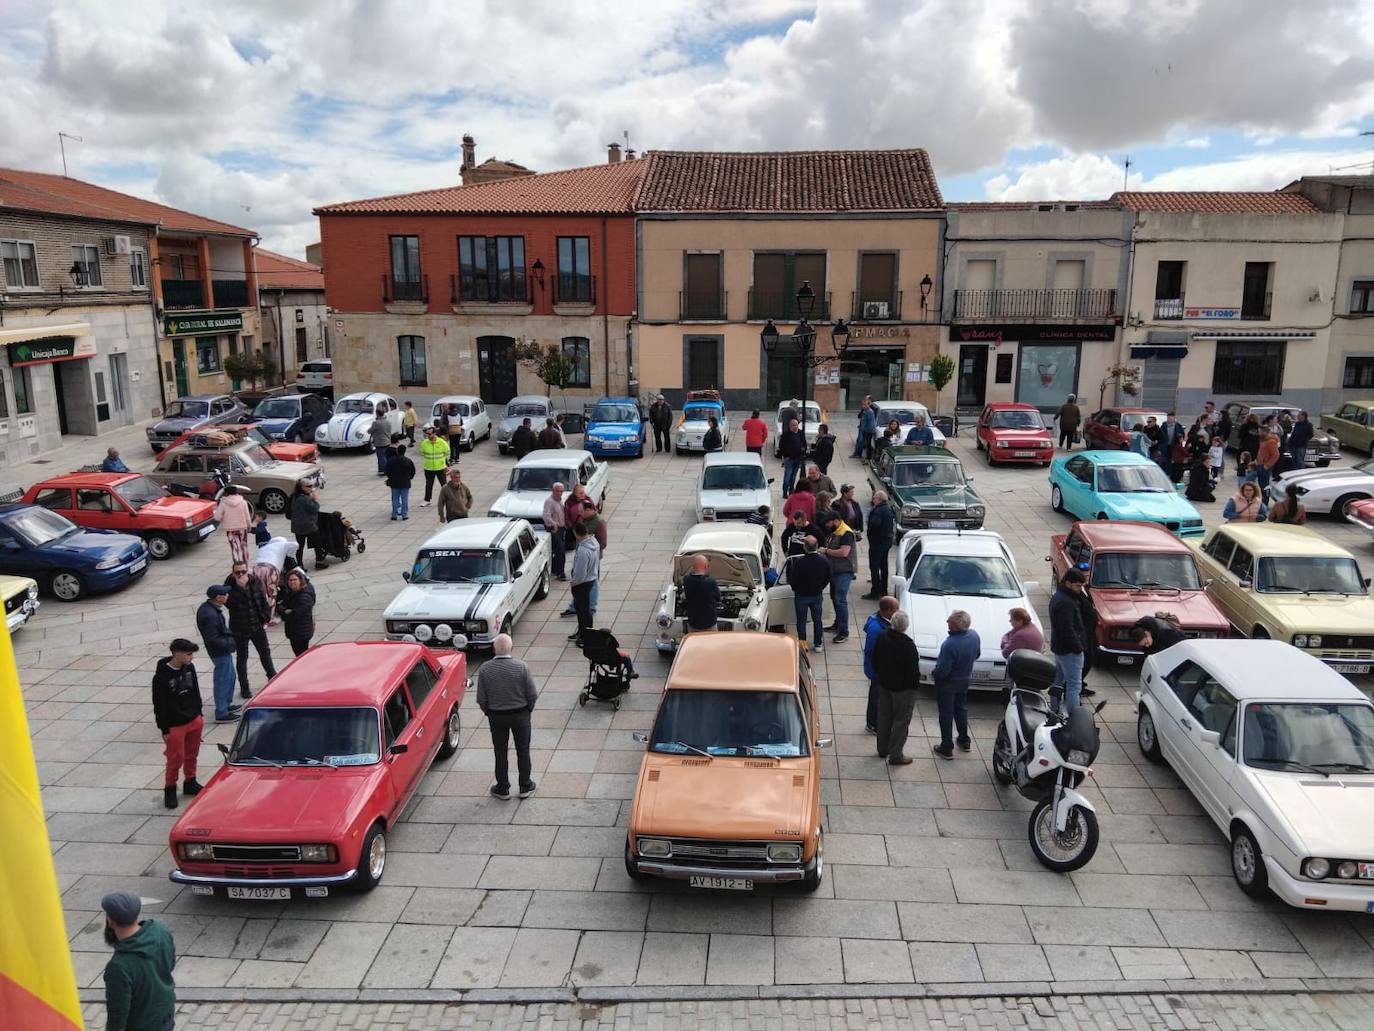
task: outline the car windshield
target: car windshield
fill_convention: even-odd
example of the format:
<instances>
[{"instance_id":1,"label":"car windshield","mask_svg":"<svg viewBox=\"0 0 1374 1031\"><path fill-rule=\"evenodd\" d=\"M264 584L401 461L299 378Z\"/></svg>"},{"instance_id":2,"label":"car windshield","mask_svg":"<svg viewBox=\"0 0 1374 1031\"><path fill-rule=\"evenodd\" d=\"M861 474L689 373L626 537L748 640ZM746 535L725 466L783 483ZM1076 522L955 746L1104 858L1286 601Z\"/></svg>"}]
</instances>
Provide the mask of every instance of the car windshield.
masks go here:
<instances>
[{"instance_id":1,"label":"car windshield","mask_svg":"<svg viewBox=\"0 0 1374 1031\"><path fill-rule=\"evenodd\" d=\"M256 707L245 710L228 758L231 764L244 766L349 765L367 765L380 762L379 723L377 710L369 707L326 708L322 707Z\"/></svg>"},{"instance_id":2,"label":"car windshield","mask_svg":"<svg viewBox=\"0 0 1374 1031\"><path fill-rule=\"evenodd\" d=\"M335 408L335 414L374 414L376 410L376 403L365 398L343 398Z\"/></svg>"},{"instance_id":3,"label":"car windshield","mask_svg":"<svg viewBox=\"0 0 1374 1031\"><path fill-rule=\"evenodd\" d=\"M1094 587L1117 588L1163 587L1184 590L1200 590L1201 584L1195 565L1190 555L1140 553L1099 553L1094 560L1091 583Z\"/></svg>"},{"instance_id":4,"label":"car windshield","mask_svg":"<svg viewBox=\"0 0 1374 1031\"><path fill-rule=\"evenodd\" d=\"M1135 465L1099 465L1097 471L1097 488L1099 492L1108 493L1172 493L1176 491L1176 487L1158 466L1150 463Z\"/></svg>"},{"instance_id":5,"label":"car windshield","mask_svg":"<svg viewBox=\"0 0 1374 1031\"><path fill-rule=\"evenodd\" d=\"M919 415L926 419L928 426L930 422L928 414L925 410L904 409L881 409L878 415L879 423L883 425L894 419L902 426L914 424L915 418Z\"/></svg>"},{"instance_id":6,"label":"car windshield","mask_svg":"<svg viewBox=\"0 0 1374 1031\"><path fill-rule=\"evenodd\" d=\"M753 465L716 465L704 469L702 488L706 490L756 490L766 488L766 483L763 471L760 467Z\"/></svg>"},{"instance_id":7,"label":"car windshield","mask_svg":"<svg viewBox=\"0 0 1374 1031\"><path fill-rule=\"evenodd\" d=\"M1004 410L995 412L990 419L989 427L996 429L1028 429L1039 430L1044 429L1044 425L1038 412L1034 412L1022 410Z\"/></svg>"},{"instance_id":8,"label":"car windshield","mask_svg":"<svg viewBox=\"0 0 1374 1031\"><path fill-rule=\"evenodd\" d=\"M1374 707L1363 703L1265 702L1246 705L1243 726L1243 759L1247 765L1263 768L1331 771L1374 772Z\"/></svg>"},{"instance_id":9,"label":"car windshield","mask_svg":"<svg viewBox=\"0 0 1374 1031\"><path fill-rule=\"evenodd\" d=\"M427 549L420 552L414 564L410 580L411 584L434 583L499 583L507 581L505 555L500 549Z\"/></svg>"},{"instance_id":10,"label":"car windshield","mask_svg":"<svg viewBox=\"0 0 1374 1031\"><path fill-rule=\"evenodd\" d=\"M998 598L1018 598L1022 593L1014 573L1003 558L996 556L965 556L925 555L919 560L909 583L909 593L920 594L953 595Z\"/></svg>"},{"instance_id":11,"label":"car windshield","mask_svg":"<svg viewBox=\"0 0 1374 1031\"><path fill-rule=\"evenodd\" d=\"M451 407L456 407L459 417L466 417L470 414L468 405L464 403L452 403L446 404L441 402L434 405L432 411L433 417L437 418L446 412Z\"/></svg>"},{"instance_id":12,"label":"car windshield","mask_svg":"<svg viewBox=\"0 0 1374 1031\"><path fill-rule=\"evenodd\" d=\"M39 547L62 538L78 531L79 527L63 516L43 508L31 508L18 511L6 518L3 523L4 527L17 535L31 546Z\"/></svg>"},{"instance_id":13,"label":"car windshield","mask_svg":"<svg viewBox=\"0 0 1374 1031\"><path fill-rule=\"evenodd\" d=\"M1260 592L1273 593L1299 593L1353 595L1364 596L1367 592L1359 568L1354 559L1347 557L1272 556L1259 558L1257 587Z\"/></svg>"},{"instance_id":14,"label":"car windshield","mask_svg":"<svg viewBox=\"0 0 1374 1031\"><path fill-rule=\"evenodd\" d=\"M243 461L247 471L273 466L279 463L262 445L255 443L241 448L236 451L236 456Z\"/></svg>"},{"instance_id":15,"label":"car windshield","mask_svg":"<svg viewBox=\"0 0 1374 1031\"><path fill-rule=\"evenodd\" d=\"M555 483L561 482L566 485L577 482L576 471L568 468L550 467L533 467L521 468L517 467L511 470L507 489L513 491L550 491Z\"/></svg>"},{"instance_id":16,"label":"car windshield","mask_svg":"<svg viewBox=\"0 0 1374 1031\"><path fill-rule=\"evenodd\" d=\"M551 413L545 405L532 403L516 404L507 406L505 414L506 418L541 417L546 418Z\"/></svg>"},{"instance_id":17,"label":"car windshield","mask_svg":"<svg viewBox=\"0 0 1374 1031\"><path fill-rule=\"evenodd\" d=\"M168 419L205 419L208 414L208 402L202 401L173 401L165 407L163 415Z\"/></svg>"},{"instance_id":18,"label":"car windshield","mask_svg":"<svg viewBox=\"0 0 1374 1031\"><path fill-rule=\"evenodd\" d=\"M256 418L269 419L293 419L298 416L300 403L298 399L280 397L264 399L254 409L253 414Z\"/></svg>"},{"instance_id":19,"label":"car windshield","mask_svg":"<svg viewBox=\"0 0 1374 1031\"><path fill-rule=\"evenodd\" d=\"M964 480L961 467L957 462L901 461L894 464L892 474L892 482L894 486L963 486Z\"/></svg>"},{"instance_id":20,"label":"car windshield","mask_svg":"<svg viewBox=\"0 0 1374 1031\"><path fill-rule=\"evenodd\" d=\"M821 414L819 406L812 404L808 404L805 410L808 423L819 423L821 420ZM778 410L779 418L787 407L792 407L798 414L799 418L802 410L800 404L794 404L789 406L784 406Z\"/></svg>"},{"instance_id":21,"label":"car windshield","mask_svg":"<svg viewBox=\"0 0 1374 1031\"><path fill-rule=\"evenodd\" d=\"M599 404L593 410L590 417L592 422L603 423L637 423L641 421L638 410L632 405L616 404Z\"/></svg>"},{"instance_id":22,"label":"car windshield","mask_svg":"<svg viewBox=\"0 0 1374 1031\"><path fill-rule=\"evenodd\" d=\"M1367 475L1374 476L1374 457L1354 466L1354 469Z\"/></svg>"},{"instance_id":23,"label":"car windshield","mask_svg":"<svg viewBox=\"0 0 1374 1031\"><path fill-rule=\"evenodd\" d=\"M719 405L713 404L687 404L684 409L684 420L705 422L712 416L720 418L723 411Z\"/></svg>"},{"instance_id":24,"label":"car windshield","mask_svg":"<svg viewBox=\"0 0 1374 1031\"><path fill-rule=\"evenodd\" d=\"M798 697L790 692L774 691L694 690L669 689L666 693L650 738L651 751L673 754L705 753L714 756L750 756L796 757L810 754L806 730Z\"/></svg>"},{"instance_id":25,"label":"car windshield","mask_svg":"<svg viewBox=\"0 0 1374 1031\"><path fill-rule=\"evenodd\" d=\"M164 497L165 493L161 487L146 477L141 475L116 485L115 492L136 511L148 504Z\"/></svg>"},{"instance_id":26,"label":"car windshield","mask_svg":"<svg viewBox=\"0 0 1374 1031\"><path fill-rule=\"evenodd\" d=\"M245 435L245 439L259 445L265 447L274 442L258 426L248 426ZM268 451L269 460L275 462Z\"/></svg>"}]
</instances>

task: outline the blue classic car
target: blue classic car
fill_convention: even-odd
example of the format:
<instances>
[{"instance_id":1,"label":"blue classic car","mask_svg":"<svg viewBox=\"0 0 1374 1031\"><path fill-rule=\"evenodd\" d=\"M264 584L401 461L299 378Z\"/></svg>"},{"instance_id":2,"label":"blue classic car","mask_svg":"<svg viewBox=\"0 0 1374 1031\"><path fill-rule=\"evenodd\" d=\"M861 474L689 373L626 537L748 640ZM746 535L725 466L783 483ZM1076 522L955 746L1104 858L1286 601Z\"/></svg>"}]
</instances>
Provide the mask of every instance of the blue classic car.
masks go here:
<instances>
[{"instance_id":1,"label":"blue classic car","mask_svg":"<svg viewBox=\"0 0 1374 1031\"><path fill-rule=\"evenodd\" d=\"M142 538L112 531L81 528L60 514L36 505L24 504L0 504L0 573L33 578L61 601L75 601L87 594L107 592L123 587L146 572L150 556Z\"/></svg>"},{"instance_id":2,"label":"blue classic car","mask_svg":"<svg viewBox=\"0 0 1374 1031\"><path fill-rule=\"evenodd\" d=\"M604 397L596 403L588 416L584 434L584 449L598 457L621 455L643 456L645 441L645 416L634 397Z\"/></svg>"},{"instance_id":3,"label":"blue classic car","mask_svg":"<svg viewBox=\"0 0 1374 1031\"><path fill-rule=\"evenodd\" d=\"M1055 510L1082 519L1112 519L1154 522L1182 537L1203 536L1203 520L1193 505L1177 492L1176 486L1154 462L1134 452L1101 450L1081 452L1056 458L1050 467L1051 504Z\"/></svg>"},{"instance_id":4,"label":"blue classic car","mask_svg":"<svg viewBox=\"0 0 1374 1031\"><path fill-rule=\"evenodd\" d=\"M328 422L333 408L326 399L316 394L289 394L262 399L252 412L252 420L274 441L293 441L314 442L316 426Z\"/></svg>"}]
</instances>

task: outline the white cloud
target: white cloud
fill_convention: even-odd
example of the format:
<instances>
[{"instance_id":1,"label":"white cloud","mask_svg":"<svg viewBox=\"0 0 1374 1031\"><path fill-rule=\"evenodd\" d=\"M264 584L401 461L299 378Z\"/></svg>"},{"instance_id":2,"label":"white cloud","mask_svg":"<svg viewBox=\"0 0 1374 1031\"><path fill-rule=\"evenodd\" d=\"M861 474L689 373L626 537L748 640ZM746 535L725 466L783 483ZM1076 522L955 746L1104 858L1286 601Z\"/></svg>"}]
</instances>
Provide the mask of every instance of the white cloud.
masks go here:
<instances>
[{"instance_id":1,"label":"white cloud","mask_svg":"<svg viewBox=\"0 0 1374 1031\"><path fill-rule=\"evenodd\" d=\"M1342 169L1351 174L1370 171L1368 161L1357 167L1350 166L1362 156L1353 151L1289 150L1249 154L1222 161L1179 167L1153 176L1139 187L1148 190L1196 191L1215 190L1274 190L1304 175L1325 175Z\"/></svg>"},{"instance_id":2,"label":"white cloud","mask_svg":"<svg viewBox=\"0 0 1374 1031\"><path fill-rule=\"evenodd\" d=\"M1125 187L1124 167L1111 158L1093 154L1082 154L1054 158L1046 161L1018 166L1015 181L1005 174L989 179L985 185L988 200L1019 201L1065 199L1101 199ZM1142 177L1135 173L1129 180L1132 188L1138 188Z\"/></svg>"},{"instance_id":3,"label":"white cloud","mask_svg":"<svg viewBox=\"0 0 1374 1031\"><path fill-rule=\"evenodd\" d=\"M1191 149L1205 149L1211 147L1211 141L1209 137L1205 136L1188 138L1182 142L1181 146Z\"/></svg>"}]
</instances>

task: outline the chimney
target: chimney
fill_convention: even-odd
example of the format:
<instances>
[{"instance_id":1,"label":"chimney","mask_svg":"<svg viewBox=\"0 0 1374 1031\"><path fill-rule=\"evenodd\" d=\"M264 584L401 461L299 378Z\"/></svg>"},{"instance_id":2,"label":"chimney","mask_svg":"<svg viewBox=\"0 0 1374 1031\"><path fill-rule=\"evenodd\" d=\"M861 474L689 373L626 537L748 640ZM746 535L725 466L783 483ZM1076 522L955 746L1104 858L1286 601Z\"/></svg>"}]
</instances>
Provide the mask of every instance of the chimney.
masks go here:
<instances>
[{"instance_id":1,"label":"chimney","mask_svg":"<svg viewBox=\"0 0 1374 1031\"><path fill-rule=\"evenodd\" d=\"M636 151L632 148L627 148L625 158L629 161L633 161L636 157Z\"/></svg>"},{"instance_id":2,"label":"chimney","mask_svg":"<svg viewBox=\"0 0 1374 1031\"><path fill-rule=\"evenodd\" d=\"M608 163L612 164L621 162L621 146L617 143L610 143L608 146Z\"/></svg>"},{"instance_id":3,"label":"chimney","mask_svg":"<svg viewBox=\"0 0 1374 1031\"><path fill-rule=\"evenodd\" d=\"M462 138L462 163L460 167L464 169L475 167L475 140L471 135L465 134Z\"/></svg>"}]
</instances>

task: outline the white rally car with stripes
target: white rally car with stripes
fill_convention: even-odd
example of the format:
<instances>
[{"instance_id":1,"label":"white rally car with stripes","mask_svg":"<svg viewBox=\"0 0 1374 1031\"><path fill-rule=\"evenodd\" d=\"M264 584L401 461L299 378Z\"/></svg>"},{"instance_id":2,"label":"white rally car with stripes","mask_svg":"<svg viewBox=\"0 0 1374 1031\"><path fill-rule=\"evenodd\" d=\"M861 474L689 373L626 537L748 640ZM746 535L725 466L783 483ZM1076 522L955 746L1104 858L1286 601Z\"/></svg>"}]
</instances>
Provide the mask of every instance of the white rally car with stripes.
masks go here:
<instances>
[{"instance_id":1,"label":"white rally car with stripes","mask_svg":"<svg viewBox=\"0 0 1374 1031\"><path fill-rule=\"evenodd\" d=\"M548 595L551 576L551 546L547 534L536 534L528 521L522 519L470 518L451 522L422 545L410 570L402 575L407 585L388 605L383 614L387 640L415 640L432 647L490 647L499 633L508 633L531 603Z\"/></svg>"},{"instance_id":2,"label":"white rally car with stripes","mask_svg":"<svg viewBox=\"0 0 1374 1031\"><path fill-rule=\"evenodd\" d=\"M328 422L320 425L316 430L315 443L322 450L364 448L370 447L370 432L379 408L383 409L391 434L399 434L402 430L403 412L394 397L380 392L360 392L347 395L338 401Z\"/></svg>"}]
</instances>

